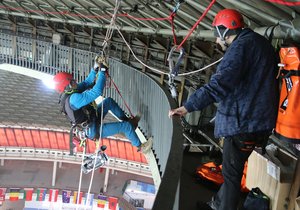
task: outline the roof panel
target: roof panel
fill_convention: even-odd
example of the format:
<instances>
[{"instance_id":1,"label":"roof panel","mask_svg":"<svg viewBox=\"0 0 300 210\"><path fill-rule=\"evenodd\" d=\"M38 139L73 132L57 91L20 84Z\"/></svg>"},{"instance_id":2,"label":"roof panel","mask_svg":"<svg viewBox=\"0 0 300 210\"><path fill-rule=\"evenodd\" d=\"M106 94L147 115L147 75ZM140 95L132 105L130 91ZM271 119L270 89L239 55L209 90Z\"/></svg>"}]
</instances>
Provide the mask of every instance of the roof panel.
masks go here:
<instances>
[{"instance_id":1,"label":"roof panel","mask_svg":"<svg viewBox=\"0 0 300 210\"><path fill-rule=\"evenodd\" d=\"M8 142L8 146L17 146L17 143L15 137L14 131L13 129L5 128L5 131Z\"/></svg>"},{"instance_id":2,"label":"roof panel","mask_svg":"<svg viewBox=\"0 0 300 210\"><path fill-rule=\"evenodd\" d=\"M7 137L5 132L5 128L0 128L0 145L3 146L9 146Z\"/></svg>"},{"instance_id":3,"label":"roof panel","mask_svg":"<svg viewBox=\"0 0 300 210\"><path fill-rule=\"evenodd\" d=\"M26 143L27 147L34 147L33 139L32 137L31 130L23 130L24 139Z\"/></svg>"},{"instance_id":4,"label":"roof panel","mask_svg":"<svg viewBox=\"0 0 300 210\"><path fill-rule=\"evenodd\" d=\"M14 129L15 136L16 138L16 142L19 148L20 147L25 147L27 146L25 141L22 129Z\"/></svg>"}]
</instances>

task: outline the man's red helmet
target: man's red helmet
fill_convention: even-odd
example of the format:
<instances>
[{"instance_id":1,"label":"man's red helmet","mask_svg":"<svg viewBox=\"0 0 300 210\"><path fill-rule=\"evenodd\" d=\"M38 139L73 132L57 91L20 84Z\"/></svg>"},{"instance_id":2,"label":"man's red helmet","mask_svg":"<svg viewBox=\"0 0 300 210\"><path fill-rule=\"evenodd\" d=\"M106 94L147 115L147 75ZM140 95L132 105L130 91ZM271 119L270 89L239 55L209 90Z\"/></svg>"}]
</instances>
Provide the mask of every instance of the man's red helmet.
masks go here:
<instances>
[{"instance_id":1,"label":"man's red helmet","mask_svg":"<svg viewBox=\"0 0 300 210\"><path fill-rule=\"evenodd\" d=\"M213 22L212 25L215 26L223 26L226 28L230 29L234 29L243 28L244 26L243 16L237 11L233 9L225 9L220 11L219 11L215 17Z\"/></svg>"},{"instance_id":2,"label":"man's red helmet","mask_svg":"<svg viewBox=\"0 0 300 210\"><path fill-rule=\"evenodd\" d=\"M73 75L69 73L65 72L62 72L58 73L54 76L53 80L55 84L54 89L60 93L62 93L65 89L66 86L70 84L71 80L73 80Z\"/></svg>"}]
</instances>

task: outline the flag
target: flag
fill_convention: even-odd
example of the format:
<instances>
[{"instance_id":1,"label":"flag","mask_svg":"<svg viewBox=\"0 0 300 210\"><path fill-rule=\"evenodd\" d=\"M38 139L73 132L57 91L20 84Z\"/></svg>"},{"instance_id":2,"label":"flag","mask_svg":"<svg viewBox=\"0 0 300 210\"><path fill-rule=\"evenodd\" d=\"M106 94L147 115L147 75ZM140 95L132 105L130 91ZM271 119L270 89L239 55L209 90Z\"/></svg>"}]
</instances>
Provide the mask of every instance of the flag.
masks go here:
<instances>
[{"instance_id":1,"label":"flag","mask_svg":"<svg viewBox=\"0 0 300 210\"><path fill-rule=\"evenodd\" d=\"M47 189L45 188L38 188L37 191L36 195L37 193L36 201L45 201L46 193L47 193Z\"/></svg>"},{"instance_id":2,"label":"flag","mask_svg":"<svg viewBox=\"0 0 300 210\"><path fill-rule=\"evenodd\" d=\"M107 196L106 196L99 194L97 198L98 198L97 205L97 207L102 208L104 208L107 201Z\"/></svg>"},{"instance_id":3,"label":"flag","mask_svg":"<svg viewBox=\"0 0 300 210\"><path fill-rule=\"evenodd\" d=\"M9 196L9 200L11 201L15 201L19 200L20 188L10 188Z\"/></svg>"},{"instance_id":4,"label":"flag","mask_svg":"<svg viewBox=\"0 0 300 210\"><path fill-rule=\"evenodd\" d=\"M32 201L33 193L34 189L32 188L24 188L24 194L23 199L25 199L27 201Z\"/></svg>"},{"instance_id":5,"label":"flag","mask_svg":"<svg viewBox=\"0 0 300 210\"><path fill-rule=\"evenodd\" d=\"M85 203L84 204L86 205L93 206L93 204L94 194L89 194L89 199L88 196L87 198L88 194L87 192L85 195Z\"/></svg>"},{"instance_id":6,"label":"flag","mask_svg":"<svg viewBox=\"0 0 300 210\"><path fill-rule=\"evenodd\" d=\"M58 189L50 189L49 192L49 202L57 202L59 191Z\"/></svg>"},{"instance_id":7,"label":"flag","mask_svg":"<svg viewBox=\"0 0 300 210\"><path fill-rule=\"evenodd\" d=\"M5 201L5 198L6 188L0 188L0 202Z\"/></svg>"},{"instance_id":8,"label":"flag","mask_svg":"<svg viewBox=\"0 0 300 210\"><path fill-rule=\"evenodd\" d=\"M69 190L63 190L62 193L62 202L65 203L70 203L71 191Z\"/></svg>"},{"instance_id":9,"label":"flag","mask_svg":"<svg viewBox=\"0 0 300 210\"><path fill-rule=\"evenodd\" d=\"M73 203L76 204L77 204L77 200L78 192L76 191L74 191L73 199ZM80 192L78 202L78 204L81 204L82 202L83 192Z\"/></svg>"},{"instance_id":10,"label":"flag","mask_svg":"<svg viewBox=\"0 0 300 210\"><path fill-rule=\"evenodd\" d=\"M114 197L110 197L108 198L109 204L109 209L112 210L116 210L117 209L118 199L119 198Z\"/></svg>"}]
</instances>

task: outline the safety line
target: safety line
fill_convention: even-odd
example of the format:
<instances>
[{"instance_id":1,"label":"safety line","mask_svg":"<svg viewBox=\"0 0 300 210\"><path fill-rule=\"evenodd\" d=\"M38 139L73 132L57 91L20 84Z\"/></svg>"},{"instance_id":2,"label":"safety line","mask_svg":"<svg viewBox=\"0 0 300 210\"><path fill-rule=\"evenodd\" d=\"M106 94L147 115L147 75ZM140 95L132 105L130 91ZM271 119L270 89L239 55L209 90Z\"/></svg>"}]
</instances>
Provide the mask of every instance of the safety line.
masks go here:
<instances>
[{"instance_id":1,"label":"safety line","mask_svg":"<svg viewBox=\"0 0 300 210\"><path fill-rule=\"evenodd\" d=\"M114 29L113 28L114 24L115 26L116 16L121 3L121 0L116 0L116 6L115 6L113 15L111 19L110 24L106 32L106 34L103 44L102 43L103 48L102 50L104 51L108 43L108 40L110 40L113 34Z\"/></svg>"},{"instance_id":2,"label":"safety line","mask_svg":"<svg viewBox=\"0 0 300 210\"><path fill-rule=\"evenodd\" d=\"M76 203L76 210L78 209L79 199L80 194L81 190L82 176L82 169L81 167L80 174L78 189L78 193ZM82 157L81 166L83 165L85 153L86 153L86 145L83 150Z\"/></svg>"},{"instance_id":3,"label":"safety line","mask_svg":"<svg viewBox=\"0 0 300 210\"><path fill-rule=\"evenodd\" d=\"M174 22L174 18L176 13L172 13L171 17L170 15L170 20L172 28L173 38L174 45L177 45L176 34L175 33Z\"/></svg>"},{"instance_id":4,"label":"safety line","mask_svg":"<svg viewBox=\"0 0 300 210\"><path fill-rule=\"evenodd\" d=\"M216 1L217 0L212 0L212 1L206 9L198 20L190 30L188 34L179 45L178 44L177 50L181 48L184 43L189 37L198 25L206 15L210 9Z\"/></svg>"},{"instance_id":5,"label":"safety line","mask_svg":"<svg viewBox=\"0 0 300 210\"><path fill-rule=\"evenodd\" d=\"M109 74L107 72L107 74L110 79L110 80L114 86L116 90L120 96L123 101L124 104L128 110L131 116L131 117L135 117L134 116L125 100L122 95L119 89Z\"/></svg>"},{"instance_id":6,"label":"safety line","mask_svg":"<svg viewBox=\"0 0 300 210\"><path fill-rule=\"evenodd\" d=\"M177 75L180 76L185 76L199 72L200 72L207 69L208 68L220 62L223 58L222 56L220 59L202 68L194 71L180 74Z\"/></svg>"},{"instance_id":7,"label":"safety line","mask_svg":"<svg viewBox=\"0 0 300 210\"><path fill-rule=\"evenodd\" d=\"M96 163L97 162L98 154L100 143L100 139L102 139L103 122L104 118L103 114L104 104L104 99L105 101L104 96L103 99L101 103L101 123L99 131L100 132L99 139L99 144L96 144L96 151L94 155L95 155L94 161L93 168L92 172L89 186L87 196L86 204L85 205L85 209L88 204L89 204L90 196L91 187L93 182L94 175ZM106 95L106 90L104 87L104 91L103 96L105 95Z\"/></svg>"},{"instance_id":8,"label":"safety line","mask_svg":"<svg viewBox=\"0 0 300 210\"><path fill-rule=\"evenodd\" d=\"M299 6L300 5L300 1L294 2L285 1L281 0L265 0L265 1L273 3L275 3L288 6Z\"/></svg>"},{"instance_id":9,"label":"safety line","mask_svg":"<svg viewBox=\"0 0 300 210\"><path fill-rule=\"evenodd\" d=\"M168 74L170 73L164 72L153 67L151 67L144 63L137 57L128 43L121 32L118 26L115 25L116 30L118 31L124 42L127 46L133 55L136 60L144 66L153 71L157 73L165 75L170 75ZM209 65L197 70L186 73L179 74L176 76L185 76L187 75L196 73L204 70L216 64L222 60L222 58L210 64Z\"/></svg>"}]
</instances>

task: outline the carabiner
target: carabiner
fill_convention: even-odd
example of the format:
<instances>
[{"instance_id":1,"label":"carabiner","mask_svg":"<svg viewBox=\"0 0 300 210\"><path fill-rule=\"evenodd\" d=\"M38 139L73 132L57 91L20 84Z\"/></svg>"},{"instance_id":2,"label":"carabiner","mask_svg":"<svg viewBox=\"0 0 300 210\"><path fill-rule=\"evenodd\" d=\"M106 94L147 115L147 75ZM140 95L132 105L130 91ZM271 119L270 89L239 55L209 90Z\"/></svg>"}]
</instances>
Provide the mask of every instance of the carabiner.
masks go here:
<instances>
[{"instance_id":1,"label":"carabiner","mask_svg":"<svg viewBox=\"0 0 300 210\"><path fill-rule=\"evenodd\" d=\"M173 58L173 54L177 47L178 46L173 46L169 53L167 60L168 60L169 64L170 74L176 76L178 75L180 65L184 55L184 48L182 47L179 49L180 53L176 63L174 64Z\"/></svg>"},{"instance_id":2,"label":"carabiner","mask_svg":"<svg viewBox=\"0 0 300 210\"><path fill-rule=\"evenodd\" d=\"M169 79L168 84L169 82L169 87L172 97L176 99L177 97L177 93L176 86L174 82L175 78L178 74L180 65L184 55L184 49L182 46L180 49L180 53L176 63L174 64L173 58L173 54L177 47L178 46L173 46L173 47L170 51L168 56L169 66L170 71L169 74Z\"/></svg>"}]
</instances>

